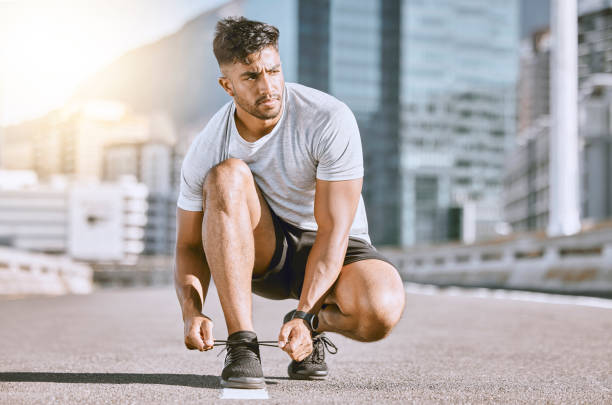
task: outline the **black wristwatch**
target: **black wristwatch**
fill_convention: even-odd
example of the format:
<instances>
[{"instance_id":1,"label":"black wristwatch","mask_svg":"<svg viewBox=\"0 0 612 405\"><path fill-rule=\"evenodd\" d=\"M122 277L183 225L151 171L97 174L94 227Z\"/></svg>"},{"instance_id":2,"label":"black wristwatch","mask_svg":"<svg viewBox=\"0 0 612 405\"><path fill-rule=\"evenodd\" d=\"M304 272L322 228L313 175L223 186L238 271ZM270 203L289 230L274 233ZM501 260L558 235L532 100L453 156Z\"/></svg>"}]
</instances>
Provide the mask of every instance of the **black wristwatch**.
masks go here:
<instances>
[{"instance_id":1,"label":"black wristwatch","mask_svg":"<svg viewBox=\"0 0 612 405\"><path fill-rule=\"evenodd\" d=\"M312 332L313 332L317 329L319 321L317 315L315 314L308 313L303 311L295 310L291 319L293 319L298 318L306 321L306 323Z\"/></svg>"}]
</instances>

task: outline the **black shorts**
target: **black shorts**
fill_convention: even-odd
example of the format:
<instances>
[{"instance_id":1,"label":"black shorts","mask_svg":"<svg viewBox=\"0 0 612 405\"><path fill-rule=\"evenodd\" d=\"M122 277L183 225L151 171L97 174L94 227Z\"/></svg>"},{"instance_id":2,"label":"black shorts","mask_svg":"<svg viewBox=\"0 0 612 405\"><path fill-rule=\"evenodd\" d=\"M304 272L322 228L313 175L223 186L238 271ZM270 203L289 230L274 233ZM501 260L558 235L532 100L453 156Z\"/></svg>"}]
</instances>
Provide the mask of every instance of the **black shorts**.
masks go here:
<instances>
[{"instance_id":1,"label":"black shorts","mask_svg":"<svg viewBox=\"0 0 612 405\"><path fill-rule=\"evenodd\" d=\"M306 263L311 249L315 241L316 231L303 230L282 220L270 210L275 228L276 240L276 248L269 267L265 274L252 279L252 291L256 294L267 298L280 300L290 298L299 299L303 285ZM358 238L350 237L343 265L367 259L378 259L393 265L389 260L382 255L370 243Z\"/></svg>"}]
</instances>

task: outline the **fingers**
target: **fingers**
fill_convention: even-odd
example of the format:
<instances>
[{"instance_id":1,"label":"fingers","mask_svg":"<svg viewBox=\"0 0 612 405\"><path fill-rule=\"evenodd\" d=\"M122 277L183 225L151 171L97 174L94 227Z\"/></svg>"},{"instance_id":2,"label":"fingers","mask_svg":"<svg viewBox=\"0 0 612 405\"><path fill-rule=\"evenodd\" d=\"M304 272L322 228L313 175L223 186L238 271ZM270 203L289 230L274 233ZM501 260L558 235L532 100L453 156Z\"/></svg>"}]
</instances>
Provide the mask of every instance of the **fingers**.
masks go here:
<instances>
[{"instance_id":1,"label":"fingers","mask_svg":"<svg viewBox=\"0 0 612 405\"><path fill-rule=\"evenodd\" d=\"M289 335L291 331L291 328L288 323L285 323L281 328L278 339L278 345L283 351L285 347L288 342L289 338Z\"/></svg>"},{"instance_id":2,"label":"fingers","mask_svg":"<svg viewBox=\"0 0 612 405\"><path fill-rule=\"evenodd\" d=\"M205 318L202 323L200 327L200 334L203 341L205 351L210 350L214 348L213 327L213 323L209 319Z\"/></svg>"},{"instance_id":3,"label":"fingers","mask_svg":"<svg viewBox=\"0 0 612 405\"><path fill-rule=\"evenodd\" d=\"M288 346L293 350L287 351L291 358L296 361L301 361L309 355L313 351L312 345L312 341L310 337L310 333L307 335L300 335L299 336L297 332L294 337L290 335L290 343Z\"/></svg>"},{"instance_id":4,"label":"fingers","mask_svg":"<svg viewBox=\"0 0 612 405\"><path fill-rule=\"evenodd\" d=\"M211 320L203 316L199 316L190 319L185 322L185 346L190 350L208 351L214 347L214 340L212 337L213 324Z\"/></svg>"},{"instance_id":5,"label":"fingers","mask_svg":"<svg viewBox=\"0 0 612 405\"><path fill-rule=\"evenodd\" d=\"M204 349L204 344L198 333L191 328L190 330L186 331L185 338L185 346L190 350L198 350L203 351Z\"/></svg>"},{"instance_id":6,"label":"fingers","mask_svg":"<svg viewBox=\"0 0 612 405\"><path fill-rule=\"evenodd\" d=\"M312 342L310 330L309 330L300 319L295 321L291 321L282 326L279 336L279 347L286 351L293 360L300 361L307 357L312 351Z\"/></svg>"},{"instance_id":7,"label":"fingers","mask_svg":"<svg viewBox=\"0 0 612 405\"><path fill-rule=\"evenodd\" d=\"M297 328L293 328L290 333L289 338L289 342L287 346L286 347L286 351L289 353L295 353L300 349L302 348L303 344L303 338L299 333L299 329Z\"/></svg>"}]
</instances>

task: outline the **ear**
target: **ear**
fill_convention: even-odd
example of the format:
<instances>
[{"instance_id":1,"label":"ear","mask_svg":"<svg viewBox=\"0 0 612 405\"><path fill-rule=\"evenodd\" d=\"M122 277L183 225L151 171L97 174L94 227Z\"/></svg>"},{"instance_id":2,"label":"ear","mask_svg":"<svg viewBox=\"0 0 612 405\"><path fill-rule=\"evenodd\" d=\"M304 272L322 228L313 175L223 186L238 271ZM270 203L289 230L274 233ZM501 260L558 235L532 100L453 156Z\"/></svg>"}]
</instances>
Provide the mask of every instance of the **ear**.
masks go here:
<instances>
[{"instance_id":1,"label":"ear","mask_svg":"<svg viewBox=\"0 0 612 405\"><path fill-rule=\"evenodd\" d=\"M230 97L234 97L234 93L231 84L230 80L223 76L218 78L218 82L219 84Z\"/></svg>"}]
</instances>

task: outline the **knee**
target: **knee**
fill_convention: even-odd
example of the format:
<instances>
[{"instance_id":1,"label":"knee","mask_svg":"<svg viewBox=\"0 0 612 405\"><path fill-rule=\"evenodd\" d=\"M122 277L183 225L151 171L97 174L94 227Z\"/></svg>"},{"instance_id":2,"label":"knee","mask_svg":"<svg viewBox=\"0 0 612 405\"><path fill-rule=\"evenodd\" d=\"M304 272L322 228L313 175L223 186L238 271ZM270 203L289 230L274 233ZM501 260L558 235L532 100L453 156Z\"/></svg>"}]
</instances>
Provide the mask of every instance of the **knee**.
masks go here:
<instances>
[{"instance_id":1,"label":"knee","mask_svg":"<svg viewBox=\"0 0 612 405\"><path fill-rule=\"evenodd\" d=\"M252 174L248 166L244 161L234 158L230 158L218 164L210 169L205 179L203 187L204 199L209 203L221 203L224 205L241 196L241 191L245 190L247 184L252 181Z\"/></svg>"},{"instance_id":2,"label":"knee","mask_svg":"<svg viewBox=\"0 0 612 405\"><path fill-rule=\"evenodd\" d=\"M247 164L242 160L234 158L230 158L221 162L212 168L211 168L206 177L204 184L204 188L209 188L214 187L216 190L220 188L226 188L234 186L239 186L244 182L252 178L251 172Z\"/></svg>"},{"instance_id":3,"label":"knee","mask_svg":"<svg viewBox=\"0 0 612 405\"><path fill-rule=\"evenodd\" d=\"M370 342L380 340L387 336L399 321L403 313L405 302L405 295L403 287L392 286L393 287L372 295L364 302L360 311L361 314L358 329L358 334L363 341Z\"/></svg>"}]
</instances>

